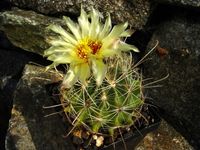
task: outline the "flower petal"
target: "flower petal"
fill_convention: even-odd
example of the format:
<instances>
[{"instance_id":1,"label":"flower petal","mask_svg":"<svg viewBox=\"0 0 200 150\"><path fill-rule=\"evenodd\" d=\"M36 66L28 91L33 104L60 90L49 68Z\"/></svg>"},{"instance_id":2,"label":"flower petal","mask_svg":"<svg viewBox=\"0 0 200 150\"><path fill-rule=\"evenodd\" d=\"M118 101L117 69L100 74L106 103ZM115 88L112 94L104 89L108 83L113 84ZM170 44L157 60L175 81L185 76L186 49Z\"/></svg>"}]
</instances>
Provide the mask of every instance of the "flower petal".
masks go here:
<instances>
[{"instance_id":1,"label":"flower petal","mask_svg":"<svg viewBox=\"0 0 200 150\"><path fill-rule=\"evenodd\" d=\"M126 51L133 50L135 52L139 52L138 48L133 45L125 43L125 42L120 41L117 47L118 50L122 51Z\"/></svg>"},{"instance_id":2,"label":"flower petal","mask_svg":"<svg viewBox=\"0 0 200 150\"><path fill-rule=\"evenodd\" d=\"M101 85L104 78L105 78L107 67L106 66L101 59L95 59L97 60L92 60L92 69L95 79L96 77L96 82L99 87Z\"/></svg>"},{"instance_id":3,"label":"flower petal","mask_svg":"<svg viewBox=\"0 0 200 150\"><path fill-rule=\"evenodd\" d=\"M86 85L86 79L89 78L90 74L90 68L87 63L82 63L84 64L81 64L78 66L79 70L78 68L79 72L79 79L82 84Z\"/></svg>"},{"instance_id":4,"label":"flower petal","mask_svg":"<svg viewBox=\"0 0 200 150\"><path fill-rule=\"evenodd\" d=\"M126 23L117 25L113 27L112 31L109 33L109 35L102 40L103 46L104 48L109 46L109 45L113 44L114 41L120 38L120 36L128 26L128 25L127 21Z\"/></svg>"},{"instance_id":5,"label":"flower petal","mask_svg":"<svg viewBox=\"0 0 200 150\"><path fill-rule=\"evenodd\" d=\"M82 38L86 36L87 36L87 35L89 31L89 26L90 24L88 20L87 14L81 6L81 13L79 18L78 19L79 24L81 29L82 34Z\"/></svg>"},{"instance_id":6,"label":"flower petal","mask_svg":"<svg viewBox=\"0 0 200 150\"><path fill-rule=\"evenodd\" d=\"M61 52L66 53L64 52L69 52L74 51L72 49L63 47L64 46L54 46L50 47L50 48L45 50L44 52L44 56L48 56L53 54L56 53Z\"/></svg>"},{"instance_id":7,"label":"flower petal","mask_svg":"<svg viewBox=\"0 0 200 150\"><path fill-rule=\"evenodd\" d=\"M77 66L72 66L71 64L70 68L64 78L62 83L62 87L67 88L69 88L74 85L78 78L78 73Z\"/></svg>"},{"instance_id":8,"label":"flower petal","mask_svg":"<svg viewBox=\"0 0 200 150\"><path fill-rule=\"evenodd\" d=\"M65 41L73 43L73 44L77 44L77 42L74 37L74 36L69 33L62 28L62 27L58 25L53 25L53 24L48 27L48 28L55 32L56 33L60 34Z\"/></svg>"},{"instance_id":9,"label":"flower petal","mask_svg":"<svg viewBox=\"0 0 200 150\"><path fill-rule=\"evenodd\" d=\"M130 29L128 29L123 32L122 33L120 36L121 37L130 37L134 32L134 30Z\"/></svg>"},{"instance_id":10,"label":"flower petal","mask_svg":"<svg viewBox=\"0 0 200 150\"><path fill-rule=\"evenodd\" d=\"M77 63L82 63L85 61L81 59L76 55L76 53L72 51L73 52L54 52L53 54L49 55L47 59L55 62L56 63L64 64L68 63L79 64Z\"/></svg>"},{"instance_id":11,"label":"flower petal","mask_svg":"<svg viewBox=\"0 0 200 150\"><path fill-rule=\"evenodd\" d=\"M56 63L61 64L71 63L72 62L72 58L68 55L70 54L65 54L61 53L63 54L58 55L60 54L55 55L57 54L53 54L48 57L48 60L50 60Z\"/></svg>"},{"instance_id":12,"label":"flower petal","mask_svg":"<svg viewBox=\"0 0 200 150\"><path fill-rule=\"evenodd\" d=\"M66 43L66 39L65 41L62 36L50 36L46 38L46 42L52 45L53 46L64 46L71 47L75 47L75 45L67 41Z\"/></svg>"},{"instance_id":13,"label":"flower petal","mask_svg":"<svg viewBox=\"0 0 200 150\"><path fill-rule=\"evenodd\" d=\"M100 34L99 35L99 40L101 40L106 36L107 36L110 31L112 27L111 18L109 13L108 16L106 19L105 24Z\"/></svg>"},{"instance_id":14,"label":"flower petal","mask_svg":"<svg viewBox=\"0 0 200 150\"><path fill-rule=\"evenodd\" d=\"M50 69L54 68L59 65L60 64L58 64L54 62L53 63L47 66L46 65L45 71L49 70Z\"/></svg>"},{"instance_id":15,"label":"flower petal","mask_svg":"<svg viewBox=\"0 0 200 150\"><path fill-rule=\"evenodd\" d=\"M89 33L89 37L93 37L91 38L96 39L97 36L100 31L100 25L99 18L100 20L99 16L100 12L96 10L93 8L92 7L91 17L91 21Z\"/></svg>"},{"instance_id":16,"label":"flower petal","mask_svg":"<svg viewBox=\"0 0 200 150\"><path fill-rule=\"evenodd\" d=\"M69 17L65 17L65 15L63 18L65 21L68 27L76 38L78 40L82 39L81 38L80 30L78 25L72 21Z\"/></svg>"},{"instance_id":17,"label":"flower petal","mask_svg":"<svg viewBox=\"0 0 200 150\"><path fill-rule=\"evenodd\" d=\"M101 54L103 57L107 57L114 56L114 55L119 53L118 52L116 49L102 49L101 52L100 56Z\"/></svg>"}]
</instances>

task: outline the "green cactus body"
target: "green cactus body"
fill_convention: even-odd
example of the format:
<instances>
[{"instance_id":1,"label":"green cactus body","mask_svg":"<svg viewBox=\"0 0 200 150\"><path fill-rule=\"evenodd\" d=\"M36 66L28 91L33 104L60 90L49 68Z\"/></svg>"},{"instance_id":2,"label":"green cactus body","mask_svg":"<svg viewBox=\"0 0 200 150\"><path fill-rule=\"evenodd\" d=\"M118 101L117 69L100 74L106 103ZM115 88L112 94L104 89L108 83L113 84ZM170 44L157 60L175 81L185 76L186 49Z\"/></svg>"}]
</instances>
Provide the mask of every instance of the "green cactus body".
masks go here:
<instances>
[{"instance_id":1,"label":"green cactus body","mask_svg":"<svg viewBox=\"0 0 200 150\"><path fill-rule=\"evenodd\" d=\"M120 128L124 128L131 127L135 122L135 121L141 117L140 113L139 113L144 103L143 98L141 87L141 77L137 70L132 67L132 59L131 54L124 54L111 58L107 58L105 61L108 67L107 70L106 77L101 85L102 86L96 86L96 82L94 77L90 77L87 82L86 86L80 83L76 83L74 86L67 90L61 91L62 99L62 103L66 103L68 105L63 105L65 113L72 119L72 125L76 128L82 126L89 130L92 134L98 134L102 132L111 136L113 136L116 129Z\"/></svg>"}]
</instances>

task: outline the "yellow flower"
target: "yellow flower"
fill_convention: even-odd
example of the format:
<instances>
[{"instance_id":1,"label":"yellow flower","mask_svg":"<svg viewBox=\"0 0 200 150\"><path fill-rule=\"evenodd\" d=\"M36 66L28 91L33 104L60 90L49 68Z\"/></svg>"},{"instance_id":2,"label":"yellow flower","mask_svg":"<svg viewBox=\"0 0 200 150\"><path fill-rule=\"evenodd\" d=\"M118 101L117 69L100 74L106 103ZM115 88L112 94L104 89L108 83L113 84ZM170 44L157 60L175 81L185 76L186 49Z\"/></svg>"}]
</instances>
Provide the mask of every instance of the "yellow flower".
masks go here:
<instances>
[{"instance_id":1,"label":"yellow flower","mask_svg":"<svg viewBox=\"0 0 200 150\"><path fill-rule=\"evenodd\" d=\"M65 76L63 82L63 86L67 88L71 87L73 84L79 80L82 84L86 84L86 79L90 76L92 72L96 80L97 85L101 85L106 73L106 65L103 60L108 57L110 57L120 53L122 51L126 51L130 50L137 51L139 50L134 46L126 43L121 40L121 38L128 37L132 34L132 30L126 30L128 26L128 22L121 24L117 25L112 28L111 19L109 14L105 21L105 24L102 24L100 17L101 16L100 12L92 8L91 12L88 14L81 8L81 14L78 19L78 23L73 22L69 17L63 17L64 20L71 33L68 32L59 25L50 25L49 29L58 34L56 38L49 40L49 42L52 46L44 52L44 56L48 56L48 60L54 61L48 68L54 67L60 64L70 64L69 70Z\"/></svg>"}]
</instances>

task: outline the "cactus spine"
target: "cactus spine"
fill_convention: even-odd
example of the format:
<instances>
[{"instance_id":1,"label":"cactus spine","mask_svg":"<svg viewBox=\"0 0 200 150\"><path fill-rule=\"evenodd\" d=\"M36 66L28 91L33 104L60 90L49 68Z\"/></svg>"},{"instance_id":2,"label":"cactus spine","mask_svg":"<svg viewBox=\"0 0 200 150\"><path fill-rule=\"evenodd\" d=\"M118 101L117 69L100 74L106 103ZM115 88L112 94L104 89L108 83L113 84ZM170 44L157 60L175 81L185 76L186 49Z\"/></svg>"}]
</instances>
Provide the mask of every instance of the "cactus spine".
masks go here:
<instances>
[{"instance_id":1,"label":"cactus spine","mask_svg":"<svg viewBox=\"0 0 200 150\"><path fill-rule=\"evenodd\" d=\"M97 134L101 133L106 134L113 136L116 129L121 128L126 128L130 127L134 124L137 119L141 117L140 111L144 103L143 98L141 87L141 77L137 70L133 68L132 63L132 59L131 54L123 54L112 58L108 58L104 61L107 65L107 70L106 77L103 81L102 86L96 86L95 78L92 75L87 82L87 86L85 86L80 83L76 83L74 86L67 90L63 90L61 93L62 97L61 102L66 105L63 105L65 114L72 120L72 125L76 128L83 127L93 134Z\"/></svg>"}]
</instances>

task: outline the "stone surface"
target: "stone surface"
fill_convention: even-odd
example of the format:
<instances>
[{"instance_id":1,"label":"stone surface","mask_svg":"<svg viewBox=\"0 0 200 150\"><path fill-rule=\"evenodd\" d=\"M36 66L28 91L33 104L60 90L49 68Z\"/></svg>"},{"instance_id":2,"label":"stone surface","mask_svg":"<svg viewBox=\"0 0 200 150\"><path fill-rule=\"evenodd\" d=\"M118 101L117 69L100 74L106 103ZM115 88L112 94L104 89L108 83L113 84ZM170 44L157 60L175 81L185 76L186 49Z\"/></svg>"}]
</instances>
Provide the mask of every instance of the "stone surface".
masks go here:
<instances>
[{"instance_id":1,"label":"stone surface","mask_svg":"<svg viewBox=\"0 0 200 150\"><path fill-rule=\"evenodd\" d=\"M154 0L157 1L159 3L163 3L175 5L187 6L198 7L199 9L200 5L200 0Z\"/></svg>"},{"instance_id":2,"label":"stone surface","mask_svg":"<svg viewBox=\"0 0 200 150\"><path fill-rule=\"evenodd\" d=\"M179 133L165 121L163 120L160 125L160 127L156 130L146 135L144 138L135 149L136 150L193 150L195 149L191 146L189 144L181 134Z\"/></svg>"},{"instance_id":3,"label":"stone surface","mask_svg":"<svg viewBox=\"0 0 200 150\"><path fill-rule=\"evenodd\" d=\"M149 95L154 103L163 109L162 116L169 122L182 134L183 134L190 143L192 145L198 150L200 147L200 103L199 99L200 95L199 89L200 89L200 34L199 35L200 27L200 23L199 12L185 12L184 14L182 9L178 9L170 15L168 13L166 18L163 22L159 24L149 44L149 48L155 45L155 41L159 40L159 45L154 52L150 55L151 61L147 61L144 65L144 74L145 78L153 78L155 81L162 78L169 74L169 77L163 81L156 84L162 85L164 87L158 88L146 89Z\"/></svg>"},{"instance_id":4,"label":"stone surface","mask_svg":"<svg viewBox=\"0 0 200 150\"><path fill-rule=\"evenodd\" d=\"M41 1L35 0L31 1L27 0L22 1L20 0L13 0L12 3L22 8L30 9L46 14L52 14L60 16L65 15L70 16L70 15L78 17L80 13L81 2L83 7L87 10L91 9L91 5L103 12L103 17L107 12L111 13L113 23L119 23L128 21L131 27L135 29L141 29L145 25L150 14L151 8L150 2L146 0L139 0L132 2L121 0L115 1L117 0L95 1L91 0L87 1L81 1L83 0L75 1L67 1L63 0L51 1ZM33 11L29 11L21 10L13 7L13 10L9 11L0 12L0 30L4 31L11 42L16 46L28 51L43 55L43 51L50 46L46 43L46 37L51 34L46 27L50 24L58 24L63 25L62 20L58 18L50 17L37 13Z\"/></svg>"},{"instance_id":5,"label":"stone surface","mask_svg":"<svg viewBox=\"0 0 200 150\"><path fill-rule=\"evenodd\" d=\"M7 150L12 150L14 146L14 148L18 150L22 150L26 149L37 150L43 149L44 150L51 150L58 149L62 150L67 149L73 150L74 148L69 140L70 139L63 138L62 135L66 134L66 130L62 121L62 117L58 115L54 115L50 117L43 117L56 111L53 109L49 109L47 110L42 107L45 106L50 106L55 104L53 102L47 94L45 85L48 84L60 81L61 79L60 75L56 72L51 70L46 72L44 67L40 67L31 65L26 65L23 75L18 84L15 93L14 101L13 103L14 105L10 122L7 139Z\"/></svg>"},{"instance_id":6,"label":"stone surface","mask_svg":"<svg viewBox=\"0 0 200 150\"><path fill-rule=\"evenodd\" d=\"M62 20L57 18L48 17L40 14L38 14L32 11L25 11L18 9L14 9L11 11L0 12L0 30L4 31L10 41L16 46L28 51L43 55L43 51L49 47L45 40L48 35L52 34L45 28L52 23L57 24L61 24L62 26Z\"/></svg>"},{"instance_id":7,"label":"stone surface","mask_svg":"<svg viewBox=\"0 0 200 150\"><path fill-rule=\"evenodd\" d=\"M10 121L9 127L6 140L6 150L11 150L13 149L18 150L27 149L31 150L35 150L36 148L32 140L33 140L25 119L21 112L16 109L15 106L13 106L11 116L12 114L12 117Z\"/></svg>"},{"instance_id":8,"label":"stone surface","mask_svg":"<svg viewBox=\"0 0 200 150\"><path fill-rule=\"evenodd\" d=\"M0 32L0 81L0 131L0 150L4 150L4 143L7 130L8 126L8 121L10 117L10 112L12 107L13 93L15 89L20 76L25 64L29 61L33 61L38 62L39 56L29 53L24 53L23 51L15 49L15 52L13 49L15 48L11 46L12 45L8 46L8 41L4 40L3 41L3 37ZM11 48L9 50L1 47L9 47Z\"/></svg>"},{"instance_id":9,"label":"stone surface","mask_svg":"<svg viewBox=\"0 0 200 150\"><path fill-rule=\"evenodd\" d=\"M147 19L150 14L150 9L151 9L149 0L136 0L132 1L120 0L71 0L20 0L10 0L12 3L21 8L24 8L33 10L41 13L48 14L70 14L68 13L75 15L79 17L81 4L87 10L89 10L92 6L98 9L105 14L108 12L110 13L114 23L124 22L129 21L130 25L134 28L137 29L142 28L142 27L147 21Z\"/></svg>"}]
</instances>

